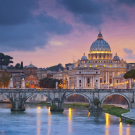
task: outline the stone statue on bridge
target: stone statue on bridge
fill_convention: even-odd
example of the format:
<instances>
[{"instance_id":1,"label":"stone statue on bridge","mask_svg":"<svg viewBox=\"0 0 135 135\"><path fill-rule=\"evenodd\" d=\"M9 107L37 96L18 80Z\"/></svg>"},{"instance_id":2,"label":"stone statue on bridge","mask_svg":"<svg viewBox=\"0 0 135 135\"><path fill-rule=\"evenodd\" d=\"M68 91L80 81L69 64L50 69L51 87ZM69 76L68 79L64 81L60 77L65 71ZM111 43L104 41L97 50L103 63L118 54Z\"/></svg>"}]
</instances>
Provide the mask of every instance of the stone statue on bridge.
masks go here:
<instances>
[{"instance_id":1,"label":"stone statue on bridge","mask_svg":"<svg viewBox=\"0 0 135 135\"><path fill-rule=\"evenodd\" d=\"M56 89L58 89L58 82L56 82Z\"/></svg>"},{"instance_id":2,"label":"stone statue on bridge","mask_svg":"<svg viewBox=\"0 0 135 135\"><path fill-rule=\"evenodd\" d=\"M95 82L95 89L97 89L97 82Z\"/></svg>"}]
</instances>

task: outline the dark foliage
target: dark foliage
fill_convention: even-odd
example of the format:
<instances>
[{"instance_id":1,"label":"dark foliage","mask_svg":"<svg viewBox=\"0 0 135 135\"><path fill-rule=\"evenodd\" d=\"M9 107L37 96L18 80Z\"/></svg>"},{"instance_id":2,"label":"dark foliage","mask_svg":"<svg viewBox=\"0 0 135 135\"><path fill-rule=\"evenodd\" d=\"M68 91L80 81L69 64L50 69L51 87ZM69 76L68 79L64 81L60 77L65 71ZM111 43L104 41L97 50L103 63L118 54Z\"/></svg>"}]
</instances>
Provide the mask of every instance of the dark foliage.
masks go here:
<instances>
[{"instance_id":1,"label":"dark foliage","mask_svg":"<svg viewBox=\"0 0 135 135\"><path fill-rule=\"evenodd\" d=\"M2 69L2 65L6 65L7 66L11 63L13 63L12 59L14 58L8 55L4 55L3 53L0 53L0 65Z\"/></svg>"},{"instance_id":2,"label":"dark foliage","mask_svg":"<svg viewBox=\"0 0 135 135\"><path fill-rule=\"evenodd\" d=\"M101 102L97 99L95 99L93 103L94 103L94 105L98 107L98 106L100 103Z\"/></svg>"},{"instance_id":3,"label":"dark foliage","mask_svg":"<svg viewBox=\"0 0 135 135\"><path fill-rule=\"evenodd\" d=\"M52 66L47 68L47 70L56 71L62 70L63 72L64 69L62 65L63 64L57 64L59 65Z\"/></svg>"},{"instance_id":4,"label":"dark foliage","mask_svg":"<svg viewBox=\"0 0 135 135\"><path fill-rule=\"evenodd\" d=\"M47 78L41 79L39 83L41 88L55 88L56 86L56 82L58 82L58 84L62 83L62 80L55 79L46 77Z\"/></svg>"},{"instance_id":5,"label":"dark foliage","mask_svg":"<svg viewBox=\"0 0 135 135\"><path fill-rule=\"evenodd\" d=\"M131 70L129 71L124 74L124 78L126 79L131 78L135 79L135 70Z\"/></svg>"}]
</instances>

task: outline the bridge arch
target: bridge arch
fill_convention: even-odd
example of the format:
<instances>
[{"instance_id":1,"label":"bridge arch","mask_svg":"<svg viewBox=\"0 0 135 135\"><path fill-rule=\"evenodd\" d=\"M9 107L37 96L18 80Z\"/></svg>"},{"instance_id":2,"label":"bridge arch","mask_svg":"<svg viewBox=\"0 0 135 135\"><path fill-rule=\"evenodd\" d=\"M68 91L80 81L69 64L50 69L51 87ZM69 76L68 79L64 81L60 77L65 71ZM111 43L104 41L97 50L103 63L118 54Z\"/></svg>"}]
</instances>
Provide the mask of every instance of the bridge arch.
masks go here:
<instances>
[{"instance_id":1,"label":"bridge arch","mask_svg":"<svg viewBox=\"0 0 135 135\"><path fill-rule=\"evenodd\" d=\"M119 93L113 93L106 95L101 101L101 107L103 104L105 99L112 95L120 95L121 96L127 101L128 105L129 108L133 108L132 107L131 103L128 97L123 94Z\"/></svg>"},{"instance_id":2,"label":"bridge arch","mask_svg":"<svg viewBox=\"0 0 135 135\"><path fill-rule=\"evenodd\" d=\"M89 97L86 95L82 93L72 92L74 93L67 94L66 93L65 98L63 102L69 97L73 95L80 95L86 98L88 101L91 107L92 105L92 103Z\"/></svg>"},{"instance_id":3,"label":"bridge arch","mask_svg":"<svg viewBox=\"0 0 135 135\"><path fill-rule=\"evenodd\" d=\"M24 102L24 105L27 100L35 95L43 95L45 97L51 102L51 100L49 96L43 93L34 93L27 95Z\"/></svg>"}]
</instances>

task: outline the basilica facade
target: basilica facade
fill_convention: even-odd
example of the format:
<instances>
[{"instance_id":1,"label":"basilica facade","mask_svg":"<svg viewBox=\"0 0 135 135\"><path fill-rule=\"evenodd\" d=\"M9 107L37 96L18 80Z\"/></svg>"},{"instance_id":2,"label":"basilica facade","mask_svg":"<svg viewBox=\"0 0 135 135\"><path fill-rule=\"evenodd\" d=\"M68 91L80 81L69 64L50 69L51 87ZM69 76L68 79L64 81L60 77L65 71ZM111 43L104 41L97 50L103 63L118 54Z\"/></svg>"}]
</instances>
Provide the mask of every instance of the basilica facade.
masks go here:
<instances>
[{"instance_id":1,"label":"basilica facade","mask_svg":"<svg viewBox=\"0 0 135 135\"><path fill-rule=\"evenodd\" d=\"M86 56L84 52L83 56L80 59L69 66L69 71L67 71L66 78L68 84L67 85L68 88L72 88L74 87L79 88L83 88L90 89L95 87L95 82L97 82L98 86L98 88L103 89L109 89L113 88L122 89L131 88L131 81L133 80L127 80L123 78L123 76L127 71L127 64L125 60L119 58L119 57L116 52L113 58L113 54L111 53L111 49L109 44L104 40L100 30L98 35L97 40L93 42L90 48L88 56ZM55 79L55 74L54 77Z\"/></svg>"}]
</instances>

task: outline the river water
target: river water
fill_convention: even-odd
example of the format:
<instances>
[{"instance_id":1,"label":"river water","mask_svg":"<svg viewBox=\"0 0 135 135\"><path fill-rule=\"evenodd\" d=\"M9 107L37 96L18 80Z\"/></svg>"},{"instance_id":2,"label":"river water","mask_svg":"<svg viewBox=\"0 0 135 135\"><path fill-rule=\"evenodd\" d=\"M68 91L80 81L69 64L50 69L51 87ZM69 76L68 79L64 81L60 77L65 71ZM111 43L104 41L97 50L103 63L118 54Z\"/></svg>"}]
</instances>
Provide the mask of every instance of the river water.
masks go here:
<instances>
[{"instance_id":1,"label":"river water","mask_svg":"<svg viewBox=\"0 0 135 135\"><path fill-rule=\"evenodd\" d=\"M135 126L133 125L123 124L125 123L120 122L120 118L107 114L104 113L100 114L95 114L89 113L87 109L85 109L65 108L63 113L51 113L49 109L49 107L36 105L26 105L26 111L24 112L11 112L10 109L11 106L8 104L0 104L0 135L135 135Z\"/></svg>"}]
</instances>

